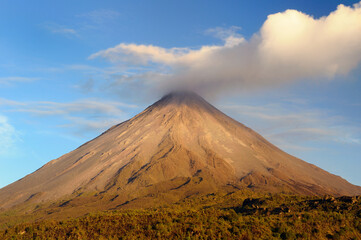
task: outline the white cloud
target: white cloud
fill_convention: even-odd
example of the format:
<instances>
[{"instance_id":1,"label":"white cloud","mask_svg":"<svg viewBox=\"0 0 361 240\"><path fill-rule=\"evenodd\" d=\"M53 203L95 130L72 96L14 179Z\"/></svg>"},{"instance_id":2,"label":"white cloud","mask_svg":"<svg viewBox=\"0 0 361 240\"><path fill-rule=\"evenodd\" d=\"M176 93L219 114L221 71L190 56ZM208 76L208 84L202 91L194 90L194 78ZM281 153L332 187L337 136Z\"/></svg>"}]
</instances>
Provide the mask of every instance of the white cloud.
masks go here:
<instances>
[{"instance_id":1,"label":"white cloud","mask_svg":"<svg viewBox=\"0 0 361 240\"><path fill-rule=\"evenodd\" d=\"M340 4L335 11L326 16L317 19L304 13L294 10L289 10L271 15L270 14L257 34L247 41L237 33L237 26L229 29L216 28L207 31L224 40L224 44L217 46L203 46L199 49L185 48L164 48L152 45L132 44L121 43L114 47L91 54L90 59L101 57L123 67L145 66L152 67L149 71L163 74L165 76L155 81L144 80L145 84L150 87L166 90L173 88L189 88L204 94L217 94L224 91L235 91L253 88L268 87L300 80L307 80L329 79L339 75L345 75L358 66L361 60L361 3L350 7Z\"/></svg>"},{"instance_id":2,"label":"white cloud","mask_svg":"<svg viewBox=\"0 0 361 240\"><path fill-rule=\"evenodd\" d=\"M361 58L361 8L357 7L347 7L341 4L337 8L337 10L324 17L317 19L296 10L288 10L282 13L270 15L260 31L261 41L258 49L259 53L263 56L262 61L270 70L280 70L284 67L289 67L291 71L287 71L283 77L288 78L313 77L332 77L338 74L346 74L360 62Z\"/></svg>"}]
</instances>

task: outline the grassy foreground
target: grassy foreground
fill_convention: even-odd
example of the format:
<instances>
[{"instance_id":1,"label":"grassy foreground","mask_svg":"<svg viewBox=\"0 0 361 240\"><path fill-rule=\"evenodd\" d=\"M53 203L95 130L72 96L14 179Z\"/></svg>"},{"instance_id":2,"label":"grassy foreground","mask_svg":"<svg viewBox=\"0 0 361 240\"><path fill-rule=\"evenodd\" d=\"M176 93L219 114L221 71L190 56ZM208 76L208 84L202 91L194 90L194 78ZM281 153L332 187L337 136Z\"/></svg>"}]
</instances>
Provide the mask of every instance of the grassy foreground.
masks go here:
<instances>
[{"instance_id":1,"label":"grassy foreground","mask_svg":"<svg viewBox=\"0 0 361 240\"><path fill-rule=\"evenodd\" d=\"M0 230L0 239L361 239L361 197L348 197L334 198L329 196L323 197L310 197L283 195L248 197L234 193L222 196L212 194L185 200L176 204L152 209L124 210L107 211L89 214L81 217L59 220L49 219L36 222L19 224L6 229Z\"/></svg>"}]
</instances>

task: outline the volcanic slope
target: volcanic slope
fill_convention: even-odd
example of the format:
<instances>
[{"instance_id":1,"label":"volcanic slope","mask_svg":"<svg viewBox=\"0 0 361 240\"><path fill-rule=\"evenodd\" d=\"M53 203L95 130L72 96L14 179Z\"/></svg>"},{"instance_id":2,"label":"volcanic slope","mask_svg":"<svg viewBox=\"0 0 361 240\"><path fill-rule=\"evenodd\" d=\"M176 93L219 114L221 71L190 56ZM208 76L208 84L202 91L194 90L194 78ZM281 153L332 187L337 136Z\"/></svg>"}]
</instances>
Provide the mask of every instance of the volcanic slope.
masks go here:
<instances>
[{"instance_id":1,"label":"volcanic slope","mask_svg":"<svg viewBox=\"0 0 361 240\"><path fill-rule=\"evenodd\" d=\"M36 171L0 190L0 208L7 208L27 202L38 203L82 196L107 194L114 197L108 201L114 201L118 207L133 200L158 196L172 202L192 195L222 191L232 191L245 188L268 192L286 192L310 195L352 195L361 194L361 188L351 184L341 178L283 152L252 130L222 113L196 94L187 92L176 92L167 95L131 119L115 126L71 152L49 162Z\"/></svg>"}]
</instances>

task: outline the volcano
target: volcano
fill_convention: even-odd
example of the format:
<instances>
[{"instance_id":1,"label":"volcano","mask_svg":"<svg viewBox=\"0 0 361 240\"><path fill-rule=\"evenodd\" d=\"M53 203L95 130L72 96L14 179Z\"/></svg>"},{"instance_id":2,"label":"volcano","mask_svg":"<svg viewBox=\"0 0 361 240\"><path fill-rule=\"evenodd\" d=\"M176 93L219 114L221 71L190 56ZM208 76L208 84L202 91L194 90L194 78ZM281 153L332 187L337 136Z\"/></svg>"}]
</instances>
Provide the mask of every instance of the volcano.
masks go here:
<instances>
[{"instance_id":1,"label":"volcano","mask_svg":"<svg viewBox=\"0 0 361 240\"><path fill-rule=\"evenodd\" d=\"M282 192L309 195L354 195L361 194L361 188L351 184L345 180L284 152L266 140L254 131L224 114L195 93L185 92L175 92L165 96L131 119L112 127L104 133L73 151L49 162L36 171L0 190L0 208L5 209L27 203L39 204L64 199L75 202L79 199L85 199L88 204L101 200L107 208L118 207L133 203L146 204L152 199L161 199L166 202L172 202L194 195L241 190L246 189L269 193Z\"/></svg>"}]
</instances>

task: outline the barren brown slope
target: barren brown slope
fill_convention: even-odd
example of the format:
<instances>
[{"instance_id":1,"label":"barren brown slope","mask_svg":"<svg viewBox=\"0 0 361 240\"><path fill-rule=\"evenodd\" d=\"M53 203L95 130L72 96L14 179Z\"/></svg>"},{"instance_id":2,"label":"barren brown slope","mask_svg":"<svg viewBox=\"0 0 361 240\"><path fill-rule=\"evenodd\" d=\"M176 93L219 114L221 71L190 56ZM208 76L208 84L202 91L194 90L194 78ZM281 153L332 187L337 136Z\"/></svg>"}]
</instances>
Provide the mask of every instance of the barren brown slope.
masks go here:
<instances>
[{"instance_id":1,"label":"barren brown slope","mask_svg":"<svg viewBox=\"0 0 361 240\"><path fill-rule=\"evenodd\" d=\"M0 190L0 208L6 208L26 202L41 202L79 195L86 192L117 193L119 203L140 197L151 196L160 192L168 193L173 192L178 198L200 193L215 192L223 189L248 187L270 192L286 191L303 194L318 194L351 195L361 194L361 188L351 184L341 178L283 152L255 132L222 113L196 94L183 92L169 94L133 118L111 128L98 137L56 160L51 161L35 172L5 187Z\"/></svg>"}]
</instances>

